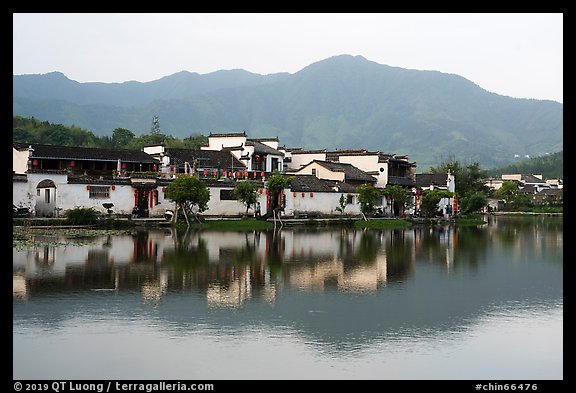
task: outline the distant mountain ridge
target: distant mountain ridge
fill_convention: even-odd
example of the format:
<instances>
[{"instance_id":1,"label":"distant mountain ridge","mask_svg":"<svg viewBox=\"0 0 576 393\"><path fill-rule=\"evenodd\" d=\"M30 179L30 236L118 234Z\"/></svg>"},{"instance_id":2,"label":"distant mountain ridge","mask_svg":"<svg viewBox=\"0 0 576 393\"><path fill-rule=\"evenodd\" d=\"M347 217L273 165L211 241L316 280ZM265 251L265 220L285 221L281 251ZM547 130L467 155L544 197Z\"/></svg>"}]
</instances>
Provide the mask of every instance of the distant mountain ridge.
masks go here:
<instances>
[{"instance_id":1,"label":"distant mountain ridge","mask_svg":"<svg viewBox=\"0 0 576 393\"><path fill-rule=\"evenodd\" d=\"M150 133L152 117L158 114L162 132L178 137L215 132L246 132L251 138L277 136L288 147L301 147L311 149L363 148L407 155L421 167L435 166L443 158L452 157L465 162L478 162L485 168L501 166L513 162L515 154L537 156L563 150L563 104L552 101L512 98L489 92L461 76L433 71L410 70L376 63L360 56L340 55L314 63L293 74L285 73L261 75L242 70L224 70L202 75L184 71L150 82L101 83L81 83L70 80L58 72L41 75L13 75L13 114L88 129L99 135L110 135L115 128L126 128L137 134Z\"/></svg>"}]
</instances>

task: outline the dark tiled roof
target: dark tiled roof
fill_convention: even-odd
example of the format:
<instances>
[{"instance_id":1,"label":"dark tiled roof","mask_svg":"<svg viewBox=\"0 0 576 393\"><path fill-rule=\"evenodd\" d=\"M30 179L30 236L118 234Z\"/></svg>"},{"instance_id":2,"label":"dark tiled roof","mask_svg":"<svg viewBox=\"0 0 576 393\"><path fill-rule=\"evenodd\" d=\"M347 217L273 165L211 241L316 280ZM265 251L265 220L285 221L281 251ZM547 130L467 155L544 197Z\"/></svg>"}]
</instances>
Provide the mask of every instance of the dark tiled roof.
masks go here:
<instances>
[{"instance_id":1,"label":"dark tiled roof","mask_svg":"<svg viewBox=\"0 0 576 393\"><path fill-rule=\"evenodd\" d=\"M344 172L345 176L345 181L358 181L371 182L376 183L377 179L363 171L352 165L347 163L334 162L315 160L311 161L314 162L332 171Z\"/></svg>"},{"instance_id":2,"label":"dark tiled roof","mask_svg":"<svg viewBox=\"0 0 576 393\"><path fill-rule=\"evenodd\" d=\"M522 173L521 178L524 183L546 183L546 181L539 178L533 175L529 174L523 174Z\"/></svg>"},{"instance_id":3,"label":"dark tiled roof","mask_svg":"<svg viewBox=\"0 0 576 393\"><path fill-rule=\"evenodd\" d=\"M210 132L209 137L245 137L247 136L245 131L241 132L233 133L214 133Z\"/></svg>"},{"instance_id":4,"label":"dark tiled roof","mask_svg":"<svg viewBox=\"0 0 576 393\"><path fill-rule=\"evenodd\" d=\"M542 195L555 196L560 194L561 192L562 191L556 188L551 188L549 189L544 189L539 192L538 191L538 195Z\"/></svg>"},{"instance_id":5,"label":"dark tiled roof","mask_svg":"<svg viewBox=\"0 0 576 393\"><path fill-rule=\"evenodd\" d=\"M339 161L339 156L344 155L348 156L359 155L369 155L367 154L367 150L363 149L357 149L355 150L345 150L327 151L326 154L326 160L329 161Z\"/></svg>"},{"instance_id":6,"label":"dark tiled roof","mask_svg":"<svg viewBox=\"0 0 576 393\"><path fill-rule=\"evenodd\" d=\"M235 169L246 168L245 164L239 160L228 150L215 151L215 150L198 150L183 148L167 148L166 153L171 159L171 163L175 165L180 165L187 162L192 166L195 159L198 158L198 168L216 168L219 161L222 168L227 170L233 167Z\"/></svg>"},{"instance_id":7,"label":"dark tiled roof","mask_svg":"<svg viewBox=\"0 0 576 393\"><path fill-rule=\"evenodd\" d=\"M410 186L414 186L416 185L414 181L410 178L393 176L388 176L388 184L393 185Z\"/></svg>"},{"instance_id":8,"label":"dark tiled roof","mask_svg":"<svg viewBox=\"0 0 576 393\"><path fill-rule=\"evenodd\" d=\"M256 140L252 139L249 139L246 143L247 146L254 146L254 153L257 154L270 154L284 157L284 153Z\"/></svg>"},{"instance_id":9,"label":"dark tiled roof","mask_svg":"<svg viewBox=\"0 0 576 393\"><path fill-rule=\"evenodd\" d=\"M356 187L342 182L337 181L320 179L313 175L294 175L290 188L292 192L333 192L331 193L340 192L356 192Z\"/></svg>"},{"instance_id":10,"label":"dark tiled roof","mask_svg":"<svg viewBox=\"0 0 576 393\"><path fill-rule=\"evenodd\" d=\"M432 185L436 185L444 187L448 186L447 185L447 174L437 173L430 174L425 173L421 174L416 174L416 187L428 187Z\"/></svg>"},{"instance_id":11,"label":"dark tiled roof","mask_svg":"<svg viewBox=\"0 0 576 393\"><path fill-rule=\"evenodd\" d=\"M156 163L160 162L141 150L119 149L93 148L49 145L35 144L31 144L34 150L31 158L46 159L77 160L117 161L119 159L123 162L148 163Z\"/></svg>"}]
</instances>

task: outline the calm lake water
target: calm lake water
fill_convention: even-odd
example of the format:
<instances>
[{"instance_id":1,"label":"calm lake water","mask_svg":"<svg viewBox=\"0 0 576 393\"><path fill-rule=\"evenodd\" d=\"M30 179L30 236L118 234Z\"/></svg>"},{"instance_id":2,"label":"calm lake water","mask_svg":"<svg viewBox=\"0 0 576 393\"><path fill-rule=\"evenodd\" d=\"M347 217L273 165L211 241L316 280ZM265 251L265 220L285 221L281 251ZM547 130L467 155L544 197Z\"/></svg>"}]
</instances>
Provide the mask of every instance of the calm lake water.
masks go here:
<instances>
[{"instance_id":1,"label":"calm lake water","mask_svg":"<svg viewBox=\"0 0 576 393\"><path fill-rule=\"evenodd\" d=\"M284 227L281 231L259 232L143 230L79 240L60 239L57 246L49 245L55 238L37 238L36 247L13 248L13 379L266 380L276 379L497 380L563 380L563 222L561 217L489 217L489 224L477 227L418 227L398 230L358 230L351 228L328 228Z\"/></svg>"}]
</instances>

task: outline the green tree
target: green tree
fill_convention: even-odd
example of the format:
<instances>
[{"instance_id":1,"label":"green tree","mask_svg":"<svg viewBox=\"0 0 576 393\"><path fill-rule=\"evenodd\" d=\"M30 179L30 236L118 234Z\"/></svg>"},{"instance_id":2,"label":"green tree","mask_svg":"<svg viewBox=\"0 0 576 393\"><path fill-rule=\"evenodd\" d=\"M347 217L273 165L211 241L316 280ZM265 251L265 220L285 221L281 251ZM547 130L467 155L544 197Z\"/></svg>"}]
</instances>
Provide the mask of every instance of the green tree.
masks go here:
<instances>
[{"instance_id":1,"label":"green tree","mask_svg":"<svg viewBox=\"0 0 576 393\"><path fill-rule=\"evenodd\" d=\"M375 205L378 200L381 196L380 190L369 184L365 184L357 187L358 199L360 206L360 210L362 214L364 220L367 221L367 216L373 215L375 211Z\"/></svg>"},{"instance_id":2,"label":"green tree","mask_svg":"<svg viewBox=\"0 0 576 393\"><path fill-rule=\"evenodd\" d=\"M166 189L166 197L175 202L175 211L172 220L176 221L179 209L182 209L188 225L191 225L188 218L189 214L193 215L196 221L200 222L198 214L208 209L207 205L210 198L210 191L201 180L193 176L180 176L171 182ZM194 208L198 211L196 213Z\"/></svg>"},{"instance_id":3,"label":"green tree","mask_svg":"<svg viewBox=\"0 0 576 393\"><path fill-rule=\"evenodd\" d=\"M284 210L285 204L285 198L280 196L283 196L283 190L289 187L292 181L292 178L283 176L279 170L275 170L270 176L266 182L266 187L269 191L270 205L270 210L266 214L262 216L265 219L269 217L271 212L274 218L274 223L277 216L280 220L280 211ZM282 223L281 219L280 221L281 225Z\"/></svg>"},{"instance_id":4,"label":"green tree","mask_svg":"<svg viewBox=\"0 0 576 393\"><path fill-rule=\"evenodd\" d=\"M493 196L499 199L503 199L508 202L511 202L517 194L519 188L517 183L512 180L505 180L502 185L498 190L494 191Z\"/></svg>"},{"instance_id":5,"label":"green tree","mask_svg":"<svg viewBox=\"0 0 576 393\"><path fill-rule=\"evenodd\" d=\"M346 202L347 200L343 193L340 197L339 200L339 207L338 205L335 209L341 213L343 216L346 205Z\"/></svg>"},{"instance_id":6,"label":"green tree","mask_svg":"<svg viewBox=\"0 0 576 393\"><path fill-rule=\"evenodd\" d=\"M486 194L482 192L477 192L468 195L460 199L461 210L463 214L468 214L476 212L480 212L488 203L488 198Z\"/></svg>"},{"instance_id":7,"label":"green tree","mask_svg":"<svg viewBox=\"0 0 576 393\"><path fill-rule=\"evenodd\" d=\"M398 212L402 215L405 209L408 205L410 201L411 196L411 192L407 189L399 185L388 185L382 190L382 194L386 196L392 200L392 203L398 206L400 211Z\"/></svg>"},{"instance_id":8,"label":"green tree","mask_svg":"<svg viewBox=\"0 0 576 393\"><path fill-rule=\"evenodd\" d=\"M446 190L436 190L426 190L423 192L421 206L421 210L425 217L433 217L438 209L438 205L442 198L449 198L453 197L453 193Z\"/></svg>"},{"instance_id":9,"label":"green tree","mask_svg":"<svg viewBox=\"0 0 576 393\"><path fill-rule=\"evenodd\" d=\"M123 128L117 128L113 131L112 138L112 146L115 148L125 148L130 145L130 143L135 139L135 134L131 131L127 129Z\"/></svg>"},{"instance_id":10,"label":"green tree","mask_svg":"<svg viewBox=\"0 0 576 393\"><path fill-rule=\"evenodd\" d=\"M242 203L246 206L246 210L245 214L247 217L250 206L255 205L258 199L258 193L257 195L258 185L247 180L245 181L237 181L235 187L233 191L234 196Z\"/></svg>"}]
</instances>

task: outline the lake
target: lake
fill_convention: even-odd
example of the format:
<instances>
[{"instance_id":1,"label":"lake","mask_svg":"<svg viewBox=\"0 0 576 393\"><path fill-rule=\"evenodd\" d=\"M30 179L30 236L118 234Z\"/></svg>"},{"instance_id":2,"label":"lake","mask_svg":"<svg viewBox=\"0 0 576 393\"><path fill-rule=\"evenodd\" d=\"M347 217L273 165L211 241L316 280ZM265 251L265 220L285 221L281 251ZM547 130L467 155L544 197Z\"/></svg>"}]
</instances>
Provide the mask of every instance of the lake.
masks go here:
<instances>
[{"instance_id":1,"label":"lake","mask_svg":"<svg viewBox=\"0 0 576 393\"><path fill-rule=\"evenodd\" d=\"M56 234L37 236L33 245L13 248L13 379L256 380L378 379L386 380L563 380L563 217L539 216L487 216L488 224L480 226L417 226L407 229L364 230L355 228L294 226L270 231L231 231L147 229L105 234L92 238L67 239Z\"/></svg>"}]
</instances>

